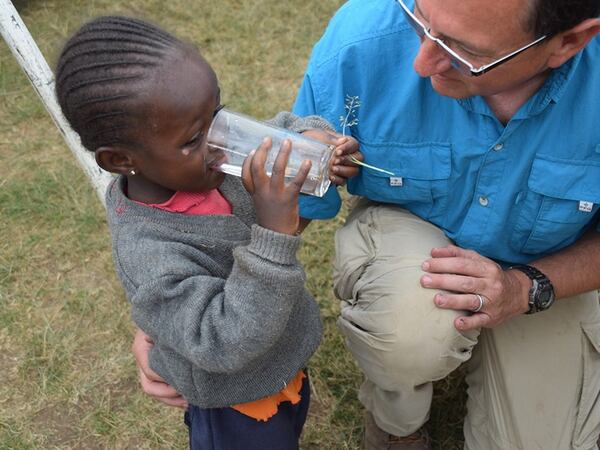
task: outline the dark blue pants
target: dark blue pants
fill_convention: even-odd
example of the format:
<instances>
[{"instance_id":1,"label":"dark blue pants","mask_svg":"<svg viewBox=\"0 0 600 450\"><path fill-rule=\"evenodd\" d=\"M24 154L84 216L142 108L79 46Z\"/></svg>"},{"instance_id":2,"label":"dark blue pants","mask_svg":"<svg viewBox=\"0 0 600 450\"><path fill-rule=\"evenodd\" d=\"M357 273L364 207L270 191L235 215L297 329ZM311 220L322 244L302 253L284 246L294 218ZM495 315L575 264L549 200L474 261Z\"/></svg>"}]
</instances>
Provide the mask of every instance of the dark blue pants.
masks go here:
<instances>
[{"instance_id":1,"label":"dark blue pants","mask_svg":"<svg viewBox=\"0 0 600 450\"><path fill-rule=\"evenodd\" d=\"M302 400L294 406L288 401L279 404L278 412L266 422L257 420L242 414L231 408L224 408L204 409L191 405L185 416L185 421L189 429L190 449L195 450L299 450L299 438L307 415L310 398L310 387L307 375L304 379L300 394Z\"/></svg>"}]
</instances>

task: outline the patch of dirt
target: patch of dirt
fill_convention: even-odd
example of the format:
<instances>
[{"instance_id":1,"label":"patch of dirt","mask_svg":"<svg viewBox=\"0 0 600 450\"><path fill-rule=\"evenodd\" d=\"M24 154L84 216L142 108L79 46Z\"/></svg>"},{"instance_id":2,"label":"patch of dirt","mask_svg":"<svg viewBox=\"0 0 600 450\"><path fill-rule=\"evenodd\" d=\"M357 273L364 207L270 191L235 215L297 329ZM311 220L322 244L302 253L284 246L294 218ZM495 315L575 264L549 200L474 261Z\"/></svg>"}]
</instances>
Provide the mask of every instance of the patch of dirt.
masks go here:
<instances>
[{"instance_id":1,"label":"patch of dirt","mask_svg":"<svg viewBox=\"0 0 600 450\"><path fill-rule=\"evenodd\" d=\"M62 406L49 405L35 414L31 419L32 424L36 430L46 430L52 435L47 437L53 446L78 446L78 448L96 449L102 448L92 442L86 442L84 447L78 445L83 445L80 441L79 433L76 427L84 413L83 408L79 406L67 405Z\"/></svg>"}]
</instances>

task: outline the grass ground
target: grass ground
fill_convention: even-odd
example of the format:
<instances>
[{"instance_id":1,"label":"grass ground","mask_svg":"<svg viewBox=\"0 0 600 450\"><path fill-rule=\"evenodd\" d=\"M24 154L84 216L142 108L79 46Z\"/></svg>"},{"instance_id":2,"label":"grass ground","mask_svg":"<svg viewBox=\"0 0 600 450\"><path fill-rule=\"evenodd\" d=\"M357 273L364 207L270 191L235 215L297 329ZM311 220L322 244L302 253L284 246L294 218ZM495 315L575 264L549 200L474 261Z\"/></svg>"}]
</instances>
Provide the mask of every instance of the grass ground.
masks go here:
<instances>
[{"instance_id":1,"label":"grass ground","mask_svg":"<svg viewBox=\"0 0 600 450\"><path fill-rule=\"evenodd\" d=\"M129 449L185 448L186 436L179 411L160 406L140 393L130 347L133 332L124 295L113 271L107 230L102 206L4 43L0 43L0 374L0 449ZM216 1L100 0L21 0L14 3L51 65L66 37L87 19L100 14L123 13L153 20L170 31L197 44L219 74L224 104L263 119L291 106L311 49L341 0L309 0L301 2L283 2L275 0L226 0ZM343 214L334 221L310 225L301 255L308 272L310 289L320 301L325 328L324 343L312 361L313 401L303 440L303 449L360 449L362 414L356 395L361 378L335 326L338 306L331 293L332 232L342 223ZM437 384L431 422L436 449L460 449L463 394L459 376Z\"/></svg>"}]
</instances>

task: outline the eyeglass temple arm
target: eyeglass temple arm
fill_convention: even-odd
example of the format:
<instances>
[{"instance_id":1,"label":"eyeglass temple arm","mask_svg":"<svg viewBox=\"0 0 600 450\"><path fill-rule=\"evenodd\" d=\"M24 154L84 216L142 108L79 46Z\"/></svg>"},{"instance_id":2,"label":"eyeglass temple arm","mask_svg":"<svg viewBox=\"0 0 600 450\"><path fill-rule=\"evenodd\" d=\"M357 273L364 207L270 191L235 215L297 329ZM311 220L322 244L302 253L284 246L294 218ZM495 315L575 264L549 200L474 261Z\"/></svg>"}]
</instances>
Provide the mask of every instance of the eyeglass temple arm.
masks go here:
<instances>
[{"instance_id":1,"label":"eyeglass temple arm","mask_svg":"<svg viewBox=\"0 0 600 450\"><path fill-rule=\"evenodd\" d=\"M483 74L500 64L506 62L531 47L538 44L543 40L547 38L547 35L543 35L543 36L521 48L516 50L513 52L498 60L486 65L484 65L478 68L472 68L470 73L474 76L478 76Z\"/></svg>"}]
</instances>

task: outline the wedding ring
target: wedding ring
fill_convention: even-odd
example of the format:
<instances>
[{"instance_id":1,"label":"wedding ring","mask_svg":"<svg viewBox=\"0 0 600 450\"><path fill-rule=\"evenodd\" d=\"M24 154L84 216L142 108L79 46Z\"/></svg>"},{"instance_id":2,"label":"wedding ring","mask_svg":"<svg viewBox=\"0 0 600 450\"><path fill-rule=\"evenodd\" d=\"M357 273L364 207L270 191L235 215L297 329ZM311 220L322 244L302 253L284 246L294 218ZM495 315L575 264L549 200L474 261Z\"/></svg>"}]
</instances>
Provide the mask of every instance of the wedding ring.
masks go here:
<instances>
[{"instance_id":1,"label":"wedding ring","mask_svg":"<svg viewBox=\"0 0 600 450\"><path fill-rule=\"evenodd\" d=\"M478 294L474 294L478 299L479 300L479 304L478 307L471 311L474 313L477 313L481 311L484 305L484 298L482 295Z\"/></svg>"}]
</instances>

